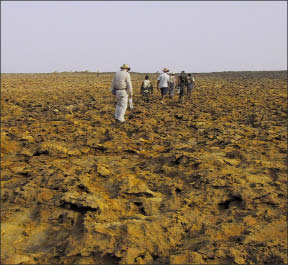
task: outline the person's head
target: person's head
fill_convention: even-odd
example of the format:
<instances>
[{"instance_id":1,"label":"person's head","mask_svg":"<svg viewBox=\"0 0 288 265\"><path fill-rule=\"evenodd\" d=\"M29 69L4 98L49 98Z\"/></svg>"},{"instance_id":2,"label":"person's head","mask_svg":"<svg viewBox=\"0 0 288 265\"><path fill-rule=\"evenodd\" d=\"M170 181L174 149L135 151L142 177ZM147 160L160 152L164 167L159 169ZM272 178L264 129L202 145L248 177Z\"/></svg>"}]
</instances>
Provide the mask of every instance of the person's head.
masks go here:
<instances>
[{"instance_id":1,"label":"person's head","mask_svg":"<svg viewBox=\"0 0 288 265\"><path fill-rule=\"evenodd\" d=\"M165 68L161 71L163 71L165 73L169 72L169 69Z\"/></svg>"},{"instance_id":2,"label":"person's head","mask_svg":"<svg viewBox=\"0 0 288 265\"><path fill-rule=\"evenodd\" d=\"M120 67L122 71L125 71L129 72L131 68L126 64L124 64Z\"/></svg>"},{"instance_id":3,"label":"person's head","mask_svg":"<svg viewBox=\"0 0 288 265\"><path fill-rule=\"evenodd\" d=\"M148 80L149 78L149 76L147 74L145 77L145 80Z\"/></svg>"},{"instance_id":4,"label":"person's head","mask_svg":"<svg viewBox=\"0 0 288 265\"><path fill-rule=\"evenodd\" d=\"M185 72L186 71L181 71L181 74L184 74Z\"/></svg>"},{"instance_id":5,"label":"person's head","mask_svg":"<svg viewBox=\"0 0 288 265\"><path fill-rule=\"evenodd\" d=\"M191 77L191 73L189 73L188 76Z\"/></svg>"}]
</instances>

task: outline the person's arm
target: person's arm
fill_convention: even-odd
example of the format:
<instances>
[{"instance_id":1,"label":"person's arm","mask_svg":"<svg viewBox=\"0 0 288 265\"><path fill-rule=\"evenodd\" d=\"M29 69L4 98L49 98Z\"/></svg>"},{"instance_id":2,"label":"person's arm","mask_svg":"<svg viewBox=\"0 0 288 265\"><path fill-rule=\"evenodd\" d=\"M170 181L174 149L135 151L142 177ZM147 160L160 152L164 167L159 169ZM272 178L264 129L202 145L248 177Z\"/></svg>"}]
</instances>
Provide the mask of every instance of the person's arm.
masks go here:
<instances>
[{"instance_id":1,"label":"person's arm","mask_svg":"<svg viewBox=\"0 0 288 265\"><path fill-rule=\"evenodd\" d=\"M129 97L132 98L133 94L133 90L132 85L130 74L128 73L126 81L127 85L127 92Z\"/></svg>"}]
</instances>

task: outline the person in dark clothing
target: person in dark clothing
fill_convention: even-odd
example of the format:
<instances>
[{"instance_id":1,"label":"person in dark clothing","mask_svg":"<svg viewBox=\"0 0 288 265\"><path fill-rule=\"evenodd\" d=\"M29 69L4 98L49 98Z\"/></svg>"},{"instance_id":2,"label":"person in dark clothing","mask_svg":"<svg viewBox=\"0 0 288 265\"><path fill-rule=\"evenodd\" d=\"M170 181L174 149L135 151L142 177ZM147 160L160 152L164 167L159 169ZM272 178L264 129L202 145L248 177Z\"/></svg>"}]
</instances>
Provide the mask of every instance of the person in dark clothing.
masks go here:
<instances>
[{"instance_id":1,"label":"person in dark clothing","mask_svg":"<svg viewBox=\"0 0 288 265\"><path fill-rule=\"evenodd\" d=\"M183 102L183 98L186 91L187 85L188 85L188 81L186 73L183 70L178 78L178 82L180 90L179 95L179 103L182 104Z\"/></svg>"}]
</instances>

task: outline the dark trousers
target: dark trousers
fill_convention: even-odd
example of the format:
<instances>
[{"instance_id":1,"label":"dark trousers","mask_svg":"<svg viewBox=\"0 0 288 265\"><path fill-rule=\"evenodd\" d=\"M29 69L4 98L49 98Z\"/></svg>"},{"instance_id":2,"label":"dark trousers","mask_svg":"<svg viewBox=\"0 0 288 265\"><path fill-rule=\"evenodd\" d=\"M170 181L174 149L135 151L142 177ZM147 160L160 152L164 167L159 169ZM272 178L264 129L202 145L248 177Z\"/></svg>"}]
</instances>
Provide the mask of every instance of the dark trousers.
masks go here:
<instances>
[{"instance_id":1,"label":"dark trousers","mask_svg":"<svg viewBox=\"0 0 288 265\"><path fill-rule=\"evenodd\" d=\"M179 103L183 103L183 99L184 95L186 92L186 85L182 84L180 84L179 100Z\"/></svg>"}]
</instances>

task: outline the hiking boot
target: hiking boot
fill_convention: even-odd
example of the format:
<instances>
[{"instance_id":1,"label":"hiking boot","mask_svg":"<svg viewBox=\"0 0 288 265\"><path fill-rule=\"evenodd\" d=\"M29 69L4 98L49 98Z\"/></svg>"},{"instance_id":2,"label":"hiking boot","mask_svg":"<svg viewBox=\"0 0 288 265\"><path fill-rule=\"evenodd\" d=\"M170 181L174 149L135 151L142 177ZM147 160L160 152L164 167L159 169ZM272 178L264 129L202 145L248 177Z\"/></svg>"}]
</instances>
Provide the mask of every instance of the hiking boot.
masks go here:
<instances>
[{"instance_id":1,"label":"hiking boot","mask_svg":"<svg viewBox=\"0 0 288 265\"><path fill-rule=\"evenodd\" d=\"M121 121L117 119L115 119L115 123L118 124L122 124L126 121Z\"/></svg>"}]
</instances>

